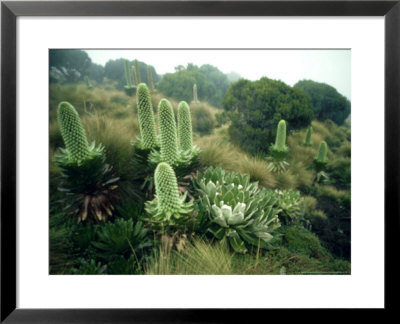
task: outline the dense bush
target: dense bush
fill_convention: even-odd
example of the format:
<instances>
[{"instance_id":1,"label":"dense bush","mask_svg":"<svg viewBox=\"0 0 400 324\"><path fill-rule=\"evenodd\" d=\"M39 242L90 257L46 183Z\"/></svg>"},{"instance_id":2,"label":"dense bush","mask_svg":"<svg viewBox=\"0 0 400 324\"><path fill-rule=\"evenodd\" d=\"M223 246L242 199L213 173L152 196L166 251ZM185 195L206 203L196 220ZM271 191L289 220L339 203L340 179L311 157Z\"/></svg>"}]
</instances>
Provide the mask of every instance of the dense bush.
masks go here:
<instances>
[{"instance_id":1,"label":"dense bush","mask_svg":"<svg viewBox=\"0 0 400 324\"><path fill-rule=\"evenodd\" d=\"M203 65L200 67L192 64L188 64L187 68L180 67L176 68L176 73L168 73L164 75L157 88L161 92L166 96L189 102L193 101L193 87L195 83L197 86L197 92L198 100L203 101L207 101L211 104L218 107L221 105L221 101L229 85L226 75L216 68L210 65Z\"/></svg>"},{"instance_id":2,"label":"dense bush","mask_svg":"<svg viewBox=\"0 0 400 324\"><path fill-rule=\"evenodd\" d=\"M351 105L349 100L338 92L334 87L323 83L319 83L311 80L302 80L295 84L294 87L302 90L311 98L315 117L319 120L323 121L329 119L340 125L342 125L350 113L350 109Z\"/></svg>"},{"instance_id":3,"label":"dense bush","mask_svg":"<svg viewBox=\"0 0 400 324\"><path fill-rule=\"evenodd\" d=\"M264 77L257 81L251 81L243 79L231 84L223 100L223 107L230 112L230 117L232 121L229 131L233 141L240 144L246 150L252 152L268 152L269 146L275 139L276 131L276 126L282 118L286 121L288 131L295 129L303 128L309 125L313 117L311 102L309 98L300 90L289 86L280 81L272 80Z\"/></svg>"}]
</instances>

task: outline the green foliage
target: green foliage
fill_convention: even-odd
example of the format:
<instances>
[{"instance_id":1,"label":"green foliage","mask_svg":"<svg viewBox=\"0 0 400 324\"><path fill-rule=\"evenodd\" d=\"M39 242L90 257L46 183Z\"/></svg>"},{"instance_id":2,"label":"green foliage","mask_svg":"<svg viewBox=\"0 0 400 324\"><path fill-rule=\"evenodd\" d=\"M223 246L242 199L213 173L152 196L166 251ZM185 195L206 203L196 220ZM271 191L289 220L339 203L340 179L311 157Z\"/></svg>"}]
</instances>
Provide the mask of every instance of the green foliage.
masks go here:
<instances>
[{"instance_id":1,"label":"green foliage","mask_svg":"<svg viewBox=\"0 0 400 324\"><path fill-rule=\"evenodd\" d=\"M137 254L141 250L152 245L150 240L147 235L148 231L144 228L143 223L139 221L134 224L132 219L126 220L120 218L115 220L114 223L109 222L100 227L97 233L97 238L92 244L99 252L96 254L107 260L111 257L122 255L128 257L132 254Z\"/></svg>"},{"instance_id":2,"label":"green foliage","mask_svg":"<svg viewBox=\"0 0 400 324\"><path fill-rule=\"evenodd\" d=\"M257 81L251 81L242 79L236 82L231 84L223 100L223 107L227 110L232 121L229 131L230 136L233 141L240 144L246 150L254 153L261 152L267 153L269 145L272 143L276 134L276 126L281 119L285 120L289 131L305 127L310 124L313 117L313 113L310 99L300 89L292 88L280 81L272 80L264 77Z\"/></svg>"},{"instance_id":3,"label":"green foliage","mask_svg":"<svg viewBox=\"0 0 400 324\"><path fill-rule=\"evenodd\" d=\"M76 161L79 165L79 162L85 160L89 154L89 145L86 136L86 134L82 126L81 121L77 112L73 106L69 103L64 101L59 104L58 109L58 121L61 132L66 148L71 160Z\"/></svg>"},{"instance_id":4,"label":"green foliage","mask_svg":"<svg viewBox=\"0 0 400 324\"><path fill-rule=\"evenodd\" d=\"M197 90L197 86L195 83L193 86L193 100L196 104L198 101Z\"/></svg>"},{"instance_id":5,"label":"green foliage","mask_svg":"<svg viewBox=\"0 0 400 324\"><path fill-rule=\"evenodd\" d=\"M192 101L193 97L193 84L196 84L198 89L198 97L217 107L220 107L222 99L229 85L226 75L215 67L211 65L203 65L199 67L190 63L186 68L182 67L177 69L175 73L168 73L164 75L161 81L157 84L157 89L166 96L181 100L188 102Z\"/></svg>"},{"instance_id":6,"label":"green foliage","mask_svg":"<svg viewBox=\"0 0 400 324\"><path fill-rule=\"evenodd\" d=\"M89 261L82 259L80 268L73 268L71 269L71 273L75 275L95 275L104 274L107 267L106 265L102 266L101 262L96 263L96 261L92 259Z\"/></svg>"},{"instance_id":7,"label":"green foliage","mask_svg":"<svg viewBox=\"0 0 400 324\"><path fill-rule=\"evenodd\" d=\"M286 190L275 190L275 196L277 199L276 208L280 210L278 215L281 223L286 225L295 223L299 218L300 215L303 211L303 200L300 195L300 191Z\"/></svg>"},{"instance_id":8,"label":"green foliage","mask_svg":"<svg viewBox=\"0 0 400 324\"><path fill-rule=\"evenodd\" d=\"M265 189L259 189L256 182L251 183L248 175L234 172L229 173L219 168L215 169L210 167L202 175L199 171L193 180L193 184L199 194L199 203L200 213L205 213L211 221L209 231L219 240L226 238L235 252L244 253L248 251L246 244L254 247L271 248L270 242L273 238L272 234L280 225L278 217L278 210L273 207L276 201L272 192Z\"/></svg>"},{"instance_id":9,"label":"green foliage","mask_svg":"<svg viewBox=\"0 0 400 324\"><path fill-rule=\"evenodd\" d=\"M304 146L312 146L313 144L311 139L312 135L312 126L309 126L307 129L306 137L303 143Z\"/></svg>"},{"instance_id":10,"label":"green foliage","mask_svg":"<svg viewBox=\"0 0 400 324\"><path fill-rule=\"evenodd\" d=\"M168 100L162 99L159 104L158 110L159 126L160 130L161 152L161 160L173 166L178 159L177 133L176 124L173 109L171 105Z\"/></svg>"},{"instance_id":11,"label":"green foliage","mask_svg":"<svg viewBox=\"0 0 400 324\"><path fill-rule=\"evenodd\" d=\"M190 109L187 103L183 101L179 103L178 110L178 126L179 144L181 149L187 151L192 149L193 145L192 140L193 136L192 133L192 129Z\"/></svg>"},{"instance_id":12,"label":"green foliage","mask_svg":"<svg viewBox=\"0 0 400 324\"><path fill-rule=\"evenodd\" d=\"M93 89L93 87L88 77L89 76L84 76L84 80L86 85L89 90Z\"/></svg>"},{"instance_id":13,"label":"green foliage","mask_svg":"<svg viewBox=\"0 0 400 324\"><path fill-rule=\"evenodd\" d=\"M337 124L342 125L350 113L350 101L344 96L337 92L337 90L331 86L323 83L319 83L311 80L302 80L295 84L294 87L302 90L305 94L311 98L315 117L319 120L325 120L329 119L333 121Z\"/></svg>"},{"instance_id":14,"label":"green foliage","mask_svg":"<svg viewBox=\"0 0 400 324\"><path fill-rule=\"evenodd\" d=\"M149 222L155 226L161 226L162 230L166 227L178 227L179 225L186 226L185 222L187 222L191 215L192 211L193 201L185 202L186 198L186 193L182 196L179 195L177 180L174 171L171 166L166 163L162 162L156 168L154 177L155 181L156 196L154 200L146 202L145 209L150 216Z\"/></svg>"},{"instance_id":15,"label":"green foliage","mask_svg":"<svg viewBox=\"0 0 400 324\"><path fill-rule=\"evenodd\" d=\"M155 123L150 93L148 88L145 83L138 84L136 98L137 102L138 116L140 129L141 139L140 141L143 148L146 149L151 149L157 146L157 139Z\"/></svg>"},{"instance_id":16,"label":"green foliage","mask_svg":"<svg viewBox=\"0 0 400 324\"><path fill-rule=\"evenodd\" d=\"M193 130L196 132L200 133L202 135L210 134L213 130L214 129L215 119L211 111L204 105L200 103L201 104L192 104L191 107L191 114L193 118Z\"/></svg>"},{"instance_id":17,"label":"green foliage","mask_svg":"<svg viewBox=\"0 0 400 324\"><path fill-rule=\"evenodd\" d=\"M51 49L49 52L49 67L50 83L69 83L82 81L84 75L86 75L97 82L102 82L104 77L104 68L100 65L93 63L87 53L83 50L67 49Z\"/></svg>"}]
</instances>

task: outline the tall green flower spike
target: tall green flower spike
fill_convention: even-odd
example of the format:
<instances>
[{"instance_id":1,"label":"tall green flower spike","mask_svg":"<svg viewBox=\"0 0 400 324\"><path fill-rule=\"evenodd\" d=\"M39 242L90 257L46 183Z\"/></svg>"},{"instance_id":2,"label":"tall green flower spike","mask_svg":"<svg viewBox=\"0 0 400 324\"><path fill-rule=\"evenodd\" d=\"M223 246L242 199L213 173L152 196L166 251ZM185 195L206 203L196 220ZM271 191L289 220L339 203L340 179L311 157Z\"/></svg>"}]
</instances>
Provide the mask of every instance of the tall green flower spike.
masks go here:
<instances>
[{"instance_id":1,"label":"tall green flower spike","mask_svg":"<svg viewBox=\"0 0 400 324\"><path fill-rule=\"evenodd\" d=\"M136 58L135 63L135 72L136 80L137 84L140 84L141 83L140 72L139 62Z\"/></svg>"},{"instance_id":2,"label":"tall green flower spike","mask_svg":"<svg viewBox=\"0 0 400 324\"><path fill-rule=\"evenodd\" d=\"M312 134L312 126L309 126L307 130L305 141L303 143L304 146L312 146L313 144L311 140Z\"/></svg>"},{"instance_id":3,"label":"tall green flower spike","mask_svg":"<svg viewBox=\"0 0 400 324\"><path fill-rule=\"evenodd\" d=\"M194 84L193 89L193 101L197 103L198 101L197 90L197 86L198 85Z\"/></svg>"},{"instance_id":4,"label":"tall green flower spike","mask_svg":"<svg viewBox=\"0 0 400 324\"><path fill-rule=\"evenodd\" d=\"M280 151L285 151L283 150L287 149L286 144L286 122L283 120L281 120L278 125L275 144L276 149Z\"/></svg>"},{"instance_id":5,"label":"tall green flower spike","mask_svg":"<svg viewBox=\"0 0 400 324\"><path fill-rule=\"evenodd\" d=\"M162 162L157 165L154 175L155 180L156 198L155 200L146 202L145 209L152 217L151 222L158 226L173 225L178 225L177 220L182 219L182 215L188 214L192 212L193 201L185 202L186 198L186 193L182 196L179 195L177 180L174 170L168 163Z\"/></svg>"},{"instance_id":6,"label":"tall green flower spike","mask_svg":"<svg viewBox=\"0 0 400 324\"><path fill-rule=\"evenodd\" d=\"M162 162L166 162L172 165L176 162L178 158L177 137L176 124L173 109L171 105L168 100L162 99L159 104L158 111L160 134L161 154L161 158Z\"/></svg>"},{"instance_id":7,"label":"tall green flower spike","mask_svg":"<svg viewBox=\"0 0 400 324\"><path fill-rule=\"evenodd\" d=\"M69 103L64 101L59 104L57 113L58 115L58 121L61 132L66 148L68 151L72 160L77 161L81 161L85 159L89 154L89 145L87 139L86 134L82 126L80 118L77 112L73 106Z\"/></svg>"},{"instance_id":8,"label":"tall green flower spike","mask_svg":"<svg viewBox=\"0 0 400 324\"><path fill-rule=\"evenodd\" d=\"M147 68L147 73L148 83L149 89L151 93L154 92L154 87L152 75L151 66L148 65Z\"/></svg>"},{"instance_id":9,"label":"tall green flower spike","mask_svg":"<svg viewBox=\"0 0 400 324\"><path fill-rule=\"evenodd\" d=\"M181 101L178 106L178 126L179 144L181 149L185 151L190 150L191 150L193 146L192 139L192 129L190 109L188 105L185 101Z\"/></svg>"},{"instance_id":10,"label":"tall green flower spike","mask_svg":"<svg viewBox=\"0 0 400 324\"><path fill-rule=\"evenodd\" d=\"M134 85L137 86L138 84L137 79L135 66L133 64L132 69L132 77L133 75L132 79L134 80L132 80Z\"/></svg>"},{"instance_id":11,"label":"tall green flower spike","mask_svg":"<svg viewBox=\"0 0 400 324\"><path fill-rule=\"evenodd\" d=\"M124 60L125 71L125 75L127 86L128 88L132 87L132 80L131 71L129 67L129 63L128 60Z\"/></svg>"},{"instance_id":12,"label":"tall green flower spike","mask_svg":"<svg viewBox=\"0 0 400 324\"><path fill-rule=\"evenodd\" d=\"M138 111L138 115L142 145L144 149L150 149L156 146L157 140L156 130L153 111L149 90L145 83L140 83L137 89L137 96L136 96Z\"/></svg>"},{"instance_id":13,"label":"tall green flower spike","mask_svg":"<svg viewBox=\"0 0 400 324\"><path fill-rule=\"evenodd\" d=\"M179 193L177 181L174 171L170 165L166 163L162 162L157 167L155 171L155 184L157 199L157 204L158 210L166 214L168 219L173 214L179 210L180 204Z\"/></svg>"},{"instance_id":14,"label":"tall green flower spike","mask_svg":"<svg viewBox=\"0 0 400 324\"><path fill-rule=\"evenodd\" d=\"M314 162L315 168L318 173L325 170L326 164L328 163L327 150L327 143L324 141L322 141L319 146L318 152L314 159Z\"/></svg>"},{"instance_id":15,"label":"tall green flower spike","mask_svg":"<svg viewBox=\"0 0 400 324\"><path fill-rule=\"evenodd\" d=\"M322 141L319 146L318 152L316 157L315 159L319 162L326 163L328 162L327 153L327 143L324 141Z\"/></svg>"}]
</instances>

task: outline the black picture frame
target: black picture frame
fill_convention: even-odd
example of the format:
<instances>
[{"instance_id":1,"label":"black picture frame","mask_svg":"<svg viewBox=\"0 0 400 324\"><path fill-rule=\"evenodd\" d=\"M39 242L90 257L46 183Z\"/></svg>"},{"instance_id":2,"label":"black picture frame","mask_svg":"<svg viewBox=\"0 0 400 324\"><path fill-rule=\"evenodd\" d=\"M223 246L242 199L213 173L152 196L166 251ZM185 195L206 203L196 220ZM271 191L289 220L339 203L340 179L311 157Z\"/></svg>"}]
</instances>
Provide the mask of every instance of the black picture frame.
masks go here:
<instances>
[{"instance_id":1,"label":"black picture frame","mask_svg":"<svg viewBox=\"0 0 400 324\"><path fill-rule=\"evenodd\" d=\"M384 16L385 20L385 254L385 312L396 310L397 302L395 297L399 287L397 269L394 265L398 255L399 219L399 185L400 175L399 171L400 73L400 0L392 1L295 1L124 1L75 1L71 2L49 1L5 1L1 3L1 296L1 323L145 323L172 322L176 323L223 322L234 322L246 314L255 319L277 310L259 309L237 309L233 310L223 309L206 310L184 309L16 309L16 189L16 49L16 19L20 16Z\"/></svg>"}]
</instances>

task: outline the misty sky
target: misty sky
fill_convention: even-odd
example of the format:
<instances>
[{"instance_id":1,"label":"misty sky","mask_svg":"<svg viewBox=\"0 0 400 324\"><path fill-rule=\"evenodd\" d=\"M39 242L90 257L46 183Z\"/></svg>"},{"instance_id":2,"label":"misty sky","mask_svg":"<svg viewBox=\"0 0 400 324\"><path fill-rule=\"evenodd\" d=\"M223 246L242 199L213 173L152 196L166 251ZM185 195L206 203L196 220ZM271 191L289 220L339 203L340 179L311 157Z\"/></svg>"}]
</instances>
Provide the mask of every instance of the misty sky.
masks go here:
<instances>
[{"instance_id":1,"label":"misty sky","mask_svg":"<svg viewBox=\"0 0 400 324\"><path fill-rule=\"evenodd\" d=\"M273 79L279 79L292 87L298 80L308 79L329 84L349 99L351 99L351 50L345 50L86 50L93 62L104 66L109 59L125 58L131 60L137 59L155 67L158 74L164 74L170 72L174 72L174 68L179 65L186 66L189 62L199 66L206 64L210 64L216 67L224 73L237 72L244 78L251 80L257 80L264 76Z\"/></svg>"}]
</instances>

